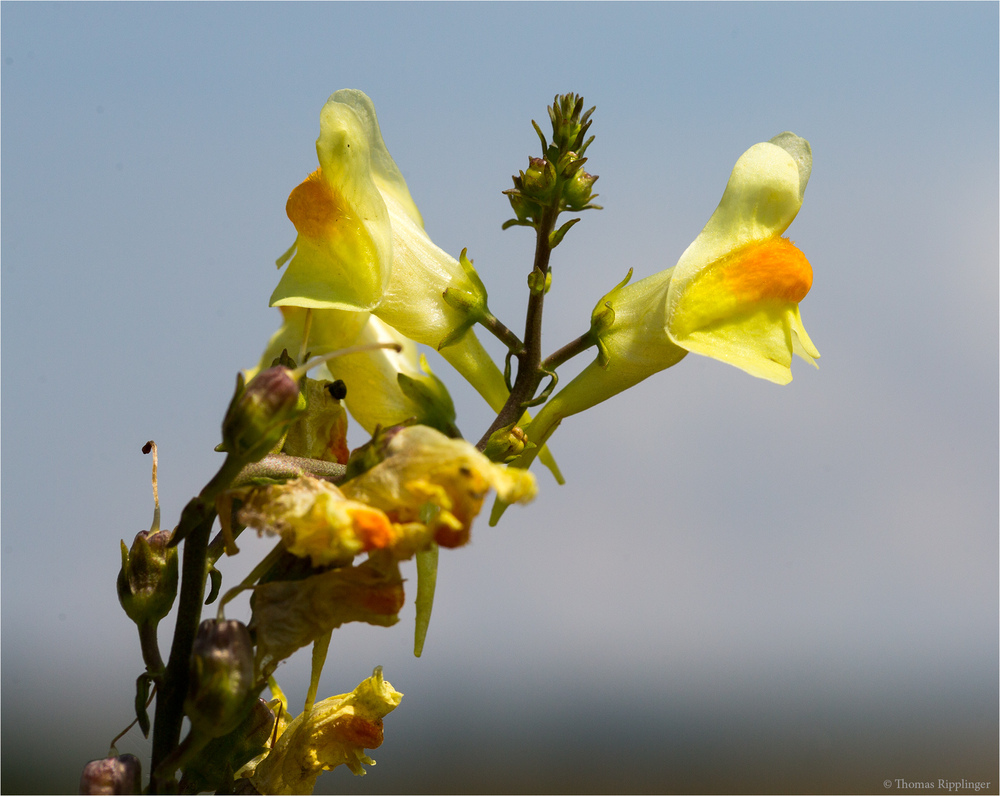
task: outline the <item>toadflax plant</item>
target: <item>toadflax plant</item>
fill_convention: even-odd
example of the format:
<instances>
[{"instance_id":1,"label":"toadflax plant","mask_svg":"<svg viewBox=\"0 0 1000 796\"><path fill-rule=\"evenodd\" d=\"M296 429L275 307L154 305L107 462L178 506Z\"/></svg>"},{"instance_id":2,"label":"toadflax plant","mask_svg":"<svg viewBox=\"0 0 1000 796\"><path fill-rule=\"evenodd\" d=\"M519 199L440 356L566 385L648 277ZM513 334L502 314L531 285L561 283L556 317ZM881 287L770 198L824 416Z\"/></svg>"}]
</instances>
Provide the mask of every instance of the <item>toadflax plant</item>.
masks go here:
<instances>
[{"instance_id":1,"label":"toadflax plant","mask_svg":"<svg viewBox=\"0 0 1000 796\"><path fill-rule=\"evenodd\" d=\"M372 100L358 90L333 93L321 111L317 169L291 191L285 210L297 233L292 247L276 262L283 271L270 300L282 321L257 364L237 376L235 392L222 420L221 469L183 509L175 529L161 530L158 499L152 526L120 549L119 601L137 628L146 669L137 677L135 720L153 743L145 782L139 759L111 748L108 757L88 764L80 781L82 793L311 793L319 774L343 764L359 775L383 739L383 718L400 705L402 695L384 677L380 666L351 692L317 700L319 679L333 631L349 621L393 626L406 599L399 564L414 558L417 572L415 654L420 656L431 616L439 549L463 547L491 489L496 493L492 522L511 504L530 502L538 488L530 468L536 457L563 482L547 444L563 419L595 405L698 352L779 384L790 382L792 353L814 363L819 355L801 323L799 304L813 283L810 263L784 234L801 207L812 164L809 143L788 131L753 146L737 161L716 211L674 266L632 282L632 271L598 300L583 334L544 357L541 347L543 304L552 283L549 259L584 211L596 208L595 177L586 171L592 113L578 95L557 95L549 111L551 134L532 122L542 147L505 192L514 214L503 227L528 226L536 238L521 336L490 312L486 288L464 250L456 258L435 245L380 132ZM418 344L432 347L481 394L497 415L475 444L462 438L448 389L417 349ZM237 539L248 528L275 538L275 546L243 581L223 589L222 558L238 554ZM312 647L312 678L302 711L291 710L274 676L277 664L307 645ZM559 366L592 348L595 359L558 390ZM164 662L157 641L157 624L177 607L172 645ZM251 615L246 622L225 616L233 596L251 591ZM504 363L495 363L481 345L476 332L493 334L508 349ZM349 414L372 438L351 452L346 439ZM152 455L156 498L156 446L146 444Z\"/></svg>"}]
</instances>

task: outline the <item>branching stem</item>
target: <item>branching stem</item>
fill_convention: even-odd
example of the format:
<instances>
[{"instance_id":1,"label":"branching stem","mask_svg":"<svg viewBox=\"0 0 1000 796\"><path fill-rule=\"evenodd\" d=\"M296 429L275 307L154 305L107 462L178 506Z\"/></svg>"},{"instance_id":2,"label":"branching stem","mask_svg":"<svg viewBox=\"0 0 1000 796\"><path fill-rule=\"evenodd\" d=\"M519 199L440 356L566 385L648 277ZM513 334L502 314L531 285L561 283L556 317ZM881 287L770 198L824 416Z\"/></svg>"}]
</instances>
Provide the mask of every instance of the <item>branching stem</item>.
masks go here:
<instances>
[{"instance_id":1,"label":"branching stem","mask_svg":"<svg viewBox=\"0 0 1000 796\"><path fill-rule=\"evenodd\" d=\"M541 368L541 332L545 290L541 288L548 273L551 254L550 238L559 214L558 208L553 205L546 208L536 228L536 242L533 272L539 274L538 287L530 291L526 315L523 348L514 354L518 362L518 371L508 399L492 424L476 446L483 451L494 431L519 421L527 403L531 401L547 372Z\"/></svg>"}]
</instances>

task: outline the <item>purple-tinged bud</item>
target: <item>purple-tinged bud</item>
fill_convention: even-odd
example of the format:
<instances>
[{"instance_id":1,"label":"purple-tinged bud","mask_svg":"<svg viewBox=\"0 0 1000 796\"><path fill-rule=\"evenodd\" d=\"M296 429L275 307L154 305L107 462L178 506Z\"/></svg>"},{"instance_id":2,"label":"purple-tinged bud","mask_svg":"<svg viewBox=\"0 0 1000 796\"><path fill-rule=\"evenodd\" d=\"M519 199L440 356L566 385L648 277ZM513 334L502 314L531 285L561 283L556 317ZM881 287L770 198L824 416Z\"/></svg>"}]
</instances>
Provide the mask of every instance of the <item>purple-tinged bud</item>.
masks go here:
<instances>
[{"instance_id":1,"label":"purple-tinged bud","mask_svg":"<svg viewBox=\"0 0 1000 796\"><path fill-rule=\"evenodd\" d=\"M178 583L178 561L177 548L170 545L172 531L161 530L156 532L142 531L137 534L130 550L121 542L122 566L117 579L117 590L120 603L128 616L138 625L158 623L170 610L176 596Z\"/></svg>"},{"instance_id":2,"label":"purple-tinged bud","mask_svg":"<svg viewBox=\"0 0 1000 796\"><path fill-rule=\"evenodd\" d=\"M521 173L521 190L527 196L545 205L550 200L557 181L556 169L553 164L543 158L530 157L528 170Z\"/></svg>"},{"instance_id":3,"label":"purple-tinged bud","mask_svg":"<svg viewBox=\"0 0 1000 796\"><path fill-rule=\"evenodd\" d=\"M208 619L201 623L192 647L189 688L184 711L191 721L192 728L210 737L216 737L229 733L244 720L257 697L254 679L254 656L253 645L249 632L244 624L235 620L218 620Z\"/></svg>"},{"instance_id":4,"label":"purple-tinged bud","mask_svg":"<svg viewBox=\"0 0 1000 796\"><path fill-rule=\"evenodd\" d=\"M242 375L238 377L237 388L222 424L222 443L221 450L251 462L257 461L278 445L290 425L305 409L305 399L301 396L298 383L290 369L282 366L274 366L261 372L244 386Z\"/></svg>"},{"instance_id":5,"label":"purple-tinged bud","mask_svg":"<svg viewBox=\"0 0 1000 796\"><path fill-rule=\"evenodd\" d=\"M81 776L79 787L79 794L138 794L142 792L141 771L141 764L138 758L130 754L122 755L89 762L85 767Z\"/></svg>"}]
</instances>

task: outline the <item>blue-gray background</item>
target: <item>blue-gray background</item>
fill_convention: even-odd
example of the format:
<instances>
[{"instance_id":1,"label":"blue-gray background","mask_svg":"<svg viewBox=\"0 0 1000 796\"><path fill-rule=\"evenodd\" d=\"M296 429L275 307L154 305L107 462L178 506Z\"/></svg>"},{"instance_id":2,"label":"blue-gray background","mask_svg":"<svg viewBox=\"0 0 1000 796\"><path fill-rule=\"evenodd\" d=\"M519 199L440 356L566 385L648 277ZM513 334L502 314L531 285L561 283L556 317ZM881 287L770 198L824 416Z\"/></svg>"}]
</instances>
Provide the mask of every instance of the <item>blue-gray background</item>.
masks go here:
<instances>
[{"instance_id":1,"label":"blue-gray background","mask_svg":"<svg viewBox=\"0 0 1000 796\"><path fill-rule=\"evenodd\" d=\"M150 523L148 438L160 445L160 493L167 525L218 466L218 426L238 369L254 363L278 318L265 304L278 276L272 263L295 236L283 210L288 192L314 167L319 108L334 89L357 86L374 98L385 137L437 243L454 255L468 245L500 318L519 326L532 241L527 230L499 230L510 213L501 191L538 145L530 126L557 92L576 91L597 107L590 164L605 210L588 214L555 254L545 347L550 351L586 329L594 303L633 266L638 278L672 265L712 212L738 155L786 128L811 140L816 162L803 209L789 233L814 264L814 288L801 307L807 329L823 355L818 372L797 360L793 384L780 388L698 355L564 425L552 443L569 483L558 488L543 470L536 504L511 510L497 529L479 521L470 547L442 555L437 602L424 657L412 658L412 606L396 628L347 627L335 634L321 695L348 691L378 663L405 696L367 778L339 771L320 780L321 791L894 791L898 781L987 780L997 789L998 543L998 9L997 4L626 5L4 4L2 8L2 660L3 790L73 791L80 767L128 722L140 658L134 630L116 605L118 543ZM436 360L459 405L461 427L474 439L490 419L481 401ZM278 672L295 703L301 703L308 662L303 652ZM249 538L230 578L269 546ZM135 729L118 746L148 759L148 748Z\"/></svg>"}]
</instances>

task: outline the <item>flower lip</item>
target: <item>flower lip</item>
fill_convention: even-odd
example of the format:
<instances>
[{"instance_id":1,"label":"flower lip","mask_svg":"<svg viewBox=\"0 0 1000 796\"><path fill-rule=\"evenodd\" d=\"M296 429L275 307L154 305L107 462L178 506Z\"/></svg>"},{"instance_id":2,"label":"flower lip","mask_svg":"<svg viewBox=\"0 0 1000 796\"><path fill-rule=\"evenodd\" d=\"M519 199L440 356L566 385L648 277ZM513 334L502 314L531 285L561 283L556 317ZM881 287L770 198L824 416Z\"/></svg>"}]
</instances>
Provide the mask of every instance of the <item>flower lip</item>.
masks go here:
<instances>
[{"instance_id":1,"label":"flower lip","mask_svg":"<svg viewBox=\"0 0 1000 796\"><path fill-rule=\"evenodd\" d=\"M807 141L787 132L750 148L737 160L720 203L704 228L682 255L673 271L667 292L664 330L671 341L687 350L725 361L759 377L783 384L791 380L790 363L793 352L814 363L819 355L802 326L798 305L812 286L812 269L806 257L783 235L798 213L811 172L811 150Z\"/></svg>"}]
</instances>

